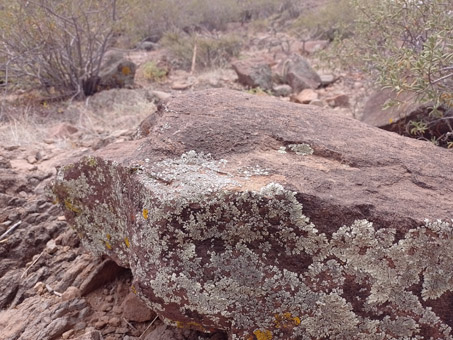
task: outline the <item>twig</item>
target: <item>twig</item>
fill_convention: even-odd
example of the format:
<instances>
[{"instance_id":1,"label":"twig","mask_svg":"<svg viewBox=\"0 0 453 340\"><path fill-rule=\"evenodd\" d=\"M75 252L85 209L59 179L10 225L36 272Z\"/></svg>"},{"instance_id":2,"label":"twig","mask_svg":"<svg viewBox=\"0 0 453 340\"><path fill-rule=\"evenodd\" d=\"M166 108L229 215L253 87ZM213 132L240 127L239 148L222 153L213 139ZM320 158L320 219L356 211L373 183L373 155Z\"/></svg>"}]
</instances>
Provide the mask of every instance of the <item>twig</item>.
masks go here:
<instances>
[{"instance_id":1,"label":"twig","mask_svg":"<svg viewBox=\"0 0 453 340\"><path fill-rule=\"evenodd\" d=\"M45 286L47 290L51 293L55 294L57 296L61 297L62 295L63 294L56 291L50 286L47 283L46 286Z\"/></svg>"},{"instance_id":2,"label":"twig","mask_svg":"<svg viewBox=\"0 0 453 340\"><path fill-rule=\"evenodd\" d=\"M18 226L20 225L22 221L19 221L16 223L11 227L4 233L0 236L0 239L4 239L2 238L4 237L11 232Z\"/></svg>"},{"instance_id":3,"label":"twig","mask_svg":"<svg viewBox=\"0 0 453 340\"><path fill-rule=\"evenodd\" d=\"M22 279L27 273L30 268L40 259L43 254L45 250L43 250L37 258L29 265L21 276L20 278Z\"/></svg>"},{"instance_id":4,"label":"twig","mask_svg":"<svg viewBox=\"0 0 453 340\"><path fill-rule=\"evenodd\" d=\"M135 327L130 323L123 317L123 319L129 326L135 330L137 330L137 328Z\"/></svg>"},{"instance_id":5,"label":"twig","mask_svg":"<svg viewBox=\"0 0 453 340\"><path fill-rule=\"evenodd\" d=\"M153 320L148 326L145 330L141 335L139 338L139 340L141 340L148 330L153 324L157 319L158 317L156 314L156 316Z\"/></svg>"}]
</instances>

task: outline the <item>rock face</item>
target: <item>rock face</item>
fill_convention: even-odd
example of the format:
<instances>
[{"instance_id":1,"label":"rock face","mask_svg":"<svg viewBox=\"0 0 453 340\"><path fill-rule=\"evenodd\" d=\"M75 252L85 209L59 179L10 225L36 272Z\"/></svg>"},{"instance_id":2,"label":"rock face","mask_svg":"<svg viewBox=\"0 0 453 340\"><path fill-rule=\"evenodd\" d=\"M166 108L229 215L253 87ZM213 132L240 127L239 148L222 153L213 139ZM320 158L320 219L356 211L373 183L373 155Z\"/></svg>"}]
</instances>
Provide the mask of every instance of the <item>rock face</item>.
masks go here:
<instances>
[{"instance_id":1,"label":"rock face","mask_svg":"<svg viewBox=\"0 0 453 340\"><path fill-rule=\"evenodd\" d=\"M174 98L143 123L140 129L143 139L110 145L91 156L60 168L53 189L57 198L66 210L66 218L80 236L84 245L95 253L109 256L122 266L131 268L134 278L132 291L169 324L209 332L219 329L227 331L233 339L451 339L453 322L450 305L453 298L453 229L447 221L452 218L453 159L447 150L370 127L354 120L334 115L330 111L312 106L304 106L222 89L197 92Z\"/></svg>"}]
</instances>

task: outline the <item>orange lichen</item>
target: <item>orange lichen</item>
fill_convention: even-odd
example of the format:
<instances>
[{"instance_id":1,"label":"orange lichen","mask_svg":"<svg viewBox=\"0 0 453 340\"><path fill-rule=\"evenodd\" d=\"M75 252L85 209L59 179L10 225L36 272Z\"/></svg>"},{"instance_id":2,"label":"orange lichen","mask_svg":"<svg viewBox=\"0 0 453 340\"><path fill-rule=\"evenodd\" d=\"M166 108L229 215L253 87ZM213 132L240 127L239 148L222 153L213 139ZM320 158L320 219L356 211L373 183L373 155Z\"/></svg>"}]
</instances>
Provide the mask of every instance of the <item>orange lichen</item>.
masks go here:
<instances>
[{"instance_id":1,"label":"orange lichen","mask_svg":"<svg viewBox=\"0 0 453 340\"><path fill-rule=\"evenodd\" d=\"M148 217L149 211L147 209L143 209L143 212L142 212L144 219L148 219Z\"/></svg>"},{"instance_id":2,"label":"orange lichen","mask_svg":"<svg viewBox=\"0 0 453 340\"><path fill-rule=\"evenodd\" d=\"M205 328L199 323L191 321L190 322L186 322L176 321L176 325L178 328L185 329L194 329L205 333L210 332Z\"/></svg>"},{"instance_id":3,"label":"orange lichen","mask_svg":"<svg viewBox=\"0 0 453 340\"><path fill-rule=\"evenodd\" d=\"M123 75L127 76L127 75L131 74L132 71L131 71L130 67L126 66L123 66L121 71Z\"/></svg>"},{"instance_id":4,"label":"orange lichen","mask_svg":"<svg viewBox=\"0 0 453 340\"><path fill-rule=\"evenodd\" d=\"M272 338L272 332L268 330L260 331L262 330L256 330L253 332L257 339L258 340L271 340Z\"/></svg>"},{"instance_id":5,"label":"orange lichen","mask_svg":"<svg viewBox=\"0 0 453 340\"><path fill-rule=\"evenodd\" d=\"M286 313L280 314L275 314L275 326L277 329L282 328L291 328L300 325L301 321L299 317L293 317L291 313L287 312Z\"/></svg>"}]
</instances>

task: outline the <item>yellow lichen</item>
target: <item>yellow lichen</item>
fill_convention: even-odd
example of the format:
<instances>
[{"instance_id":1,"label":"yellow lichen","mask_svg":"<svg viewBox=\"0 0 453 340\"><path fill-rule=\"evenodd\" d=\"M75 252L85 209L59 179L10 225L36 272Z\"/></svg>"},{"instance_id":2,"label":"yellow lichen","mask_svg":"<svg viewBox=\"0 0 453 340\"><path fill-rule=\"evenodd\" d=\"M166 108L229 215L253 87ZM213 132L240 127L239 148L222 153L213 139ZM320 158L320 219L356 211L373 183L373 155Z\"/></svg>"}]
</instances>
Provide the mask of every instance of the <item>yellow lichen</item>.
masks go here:
<instances>
[{"instance_id":1,"label":"yellow lichen","mask_svg":"<svg viewBox=\"0 0 453 340\"><path fill-rule=\"evenodd\" d=\"M272 332L268 330L260 331L262 330L256 330L253 332L257 339L258 340L271 340L272 338Z\"/></svg>"},{"instance_id":2,"label":"yellow lichen","mask_svg":"<svg viewBox=\"0 0 453 340\"><path fill-rule=\"evenodd\" d=\"M109 240L111 240L111 235L110 234L106 234L106 238Z\"/></svg>"},{"instance_id":3,"label":"yellow lichen","mask_svg":"<svg viewBox=\"0 0 453 340\"><path fill-rule=\"evenodd\" d=\"M64 204L67 210L71 211L75 213L80 213L81 211L80 209L74 206L72 202L68 199L65 199Z\"/></svg>"},{"instance_id":4,"label":"yellow lichen","mask_svg":"<svg viewBox=\"0 0 453 340\"><path fill-rule=\"evenodd\" d=\"M111 244L107 241L105 241L105 245L107 249L111 250L112 248Z\"/></svg>"},{"instance_id":5,"label":"yellow lichen","mask_svg":"<svg viewBox=\"0 0 453 340\"><path fill-rule=\"evenodd\" d=\"M95 158L93 157L88 157L87 160L87 164L92 167L95 167L97 164L97 162Z\"/></svg>"},{"instance_id":6,"label":"yellow lichen","mask_svg":"<svg viewBox=\"0 0 453 340\"><path fill-rule=\"evenodd\" d=\"M149 211L147 209L143 209L143 214L142 212L144 219L148 219L148 217Z\"/></svg>"},{"instance_id":7,"label":"yellow lichen","mask_svg":"<svg viewBox=\"0 0 453 340\"><path fill-rule=\"evenodd\" d=\"M299 317L293 317L291 313L287 312L286 313L280 314L275 314L275 327L279 329L280 328L291 328L300 325L301 321Z\"/></svg>"},{"instance_id":8,"label":"yellow lichen","mask_svg":"<svg viewBox=\"0 0 453 340\"><path fill-rule=\"evenodd\" d=\"M132 285L130 289L133 294L137 294L137 290L136 290L135 286Z\"/></svg>"},{"instance_id":9,"label":"yellow lichen","mask_svg":"<svg viewBox=\"0 0 453 340\"><path fill-rule=\"evenodd\" d=\"M128 238L126 236L124 239L124 242L127 248L131 247L130 246L130 242Z\"/></svg>"}]
</instances>

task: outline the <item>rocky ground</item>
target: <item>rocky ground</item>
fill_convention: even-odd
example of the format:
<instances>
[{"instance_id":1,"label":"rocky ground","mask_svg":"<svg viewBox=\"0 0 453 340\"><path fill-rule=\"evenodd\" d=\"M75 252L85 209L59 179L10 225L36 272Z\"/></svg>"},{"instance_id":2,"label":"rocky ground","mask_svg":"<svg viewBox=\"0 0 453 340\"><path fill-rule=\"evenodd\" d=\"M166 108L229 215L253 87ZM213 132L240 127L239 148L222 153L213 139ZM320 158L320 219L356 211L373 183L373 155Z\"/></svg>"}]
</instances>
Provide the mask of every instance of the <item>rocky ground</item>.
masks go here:
<instances>
[{"instance_id":1,"label":"rocky ground","mask_svg":"<svg viewBox=\"0 0 453 340\"><path fill-rule=\"evenodd\" d=\"M4 119L0 132L3 144L0 148L0 289L0 340L59 339L97 340L136 339L225 339L225 334L204 335L193 331L174 329L166 326L130 292L131 273L106 259L95 257L81 247L77 235L66 222L61 210L56 206L48 192L48 186L54 178L57 166L76 159L106 145L132 139L139 122L157 109L156 105L167 97L180 92L212 87L225 87L248 91L244 86L238 83L236 73L230 68L194 73L174 69L165 82L157 84L150 83L140 75L139 66L135 89L103 91L82 103L42 103L26 107L32 112L35 105L40 113L38 119L31 114L18 119ZM366 91L361 74L334 74L326 70L319 70L332 79L328 84L306 94L311 98L307 101L284 95L280 100L312 103L319 106L332 107L339 115L358 116ZM251 39L244 56L251 59L270 57L276 64L285 56L280 41L293 38L272 33L262 33ZM127 52L128 57L140 66L146 61L159 59L165 53L160 50L148 52L142 51ZM300 44L291 40L292 52L300 52ZM245 28L240 34L247 35Z\"/></svg>"}]
</instances>

